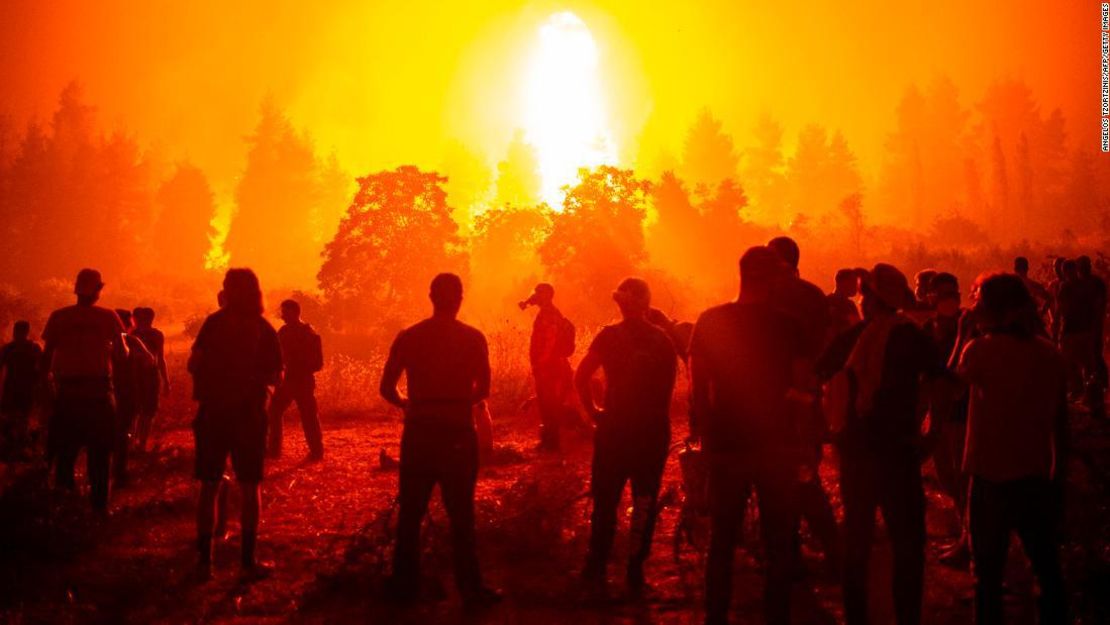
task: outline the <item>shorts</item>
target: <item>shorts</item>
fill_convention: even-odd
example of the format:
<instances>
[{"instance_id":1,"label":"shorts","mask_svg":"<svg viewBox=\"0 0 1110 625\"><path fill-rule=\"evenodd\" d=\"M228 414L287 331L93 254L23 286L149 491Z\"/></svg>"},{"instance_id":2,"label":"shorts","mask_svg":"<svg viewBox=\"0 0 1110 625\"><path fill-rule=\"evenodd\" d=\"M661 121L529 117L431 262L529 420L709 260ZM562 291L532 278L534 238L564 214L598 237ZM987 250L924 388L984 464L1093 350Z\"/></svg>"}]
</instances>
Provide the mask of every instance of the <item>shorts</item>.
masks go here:
<instances>
[{"instance_id":1,"label":"shorts","mask_svg":"<svg viewBox=\"0 0 1110 625\"><path fill-rule=\"evenodd\" d=\"M229 454L236 478L239 482L256 483L262 481L266 440L267 422L264 402L246 401L228 405L202 404L193 425L195 444L195 474L197 479L204 481L216 481L222 479Z\"/></svg>"},{"instance_id":2,"label":"shorts","mask_svg":"<svg viewBox=\"0 0 1110 625\"><path fill-rule=\"evenodd\" d=\"M140 413L148 415L157 413L159 407L159 403L161 386L161 379L154 377L151 379L146 379L140 382L138 386L138 408Z\"/></svg>"}]
</instances>

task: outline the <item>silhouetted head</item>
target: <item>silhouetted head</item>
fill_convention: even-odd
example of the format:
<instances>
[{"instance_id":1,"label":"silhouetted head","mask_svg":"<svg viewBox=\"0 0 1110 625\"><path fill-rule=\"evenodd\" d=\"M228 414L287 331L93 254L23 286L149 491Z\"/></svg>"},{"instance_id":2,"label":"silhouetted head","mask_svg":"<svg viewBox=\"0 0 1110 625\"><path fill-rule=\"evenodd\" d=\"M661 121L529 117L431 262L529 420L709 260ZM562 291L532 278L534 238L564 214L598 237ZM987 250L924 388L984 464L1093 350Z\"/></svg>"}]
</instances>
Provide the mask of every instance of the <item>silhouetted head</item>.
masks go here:
<instances>
[{"instance_id":1,"label":"silhouetted head","mask_svg":"<svg viewBox=\"0 0 1110 625\"><path fill-rule=\"evenodd\" d=\"M222 294L224 301L223 307L229 311L238 314L253 316L261 315L263 311L263 298L258 277L250 268L232 268L227 271L224 278Z\"/></svg>"},{"instance_id":2,"label":"silhouetted head","mask_svg":"<svg viewBox=\"0 0 1110 625\"><path fill-rule=\"evenodd\" d=\"M739 297L744 301L764 301L768 298L775 283L782 275L784 263L780 255L769 247L757 246L748 249L742 256L739 262L741 288Z\"/></svg>"},{"instance_id":3,"label":"silhouetted head","mask_svg":"<svg viewBox=\"0 0 1110 625\"><path fill-rule=\"evenodd\" d=\"M13 325L13 338L18 341L26 340L30 333L30 323L25 320L18 320Z\"/></svg>"},{"instance_id":4,"label":"silhouetted head","mask_svg":"<svg viewBox=\"0 0 1110 625\"><path fill-rule=\"evenodd\" d=\"M555 293L554 287L548 283L538 283L532 293L527 299L522 301L518 304L523 311L529 306L534 305L542 307L548 306L552 304Z\"/></svg>"},{"instance_id":5,"label":"silhouetted head","mask_svg":"<svg viewBox=\"0 0 1110 625\"><path fill-rule=\"evenodd\" d=\"M651 295L650 288L647 282L639 278L631 277L624 279L613 293L613 298L621 311L623 317L627 319L634 318L642 318L649 312L651 301Z\"/></svg>"},{"instance_id":6,"label":"silhouetted head","mask_svg":"<svg viewBox=\"0 0 1110 625\"><path fill-rule=\"evenodd\" d=\"M792 238L786 236L774 237L766 246L776 253L779 257L787 266L796 270L798 269L800 260L800 249L798 245Z\"/></svg>"},{"instance_id":7,"label":"silhouetted head","mask_svg":"<svg viewBox=\"0 0 1110 625\"><path fill-rule=\"evenodd\" d=\"M1029 317L1027 312L1033 303L1029 293L1021 277L1015 274L995 274L988 277L980 284L978 302L976 308L981 326L988 332L998 332L1028 336L1033 333L1027 322Z\"/></svg>"},{"instance_id":8,"label":"silhouetted head","mask_svg":"<svg viewBox=\"0 0 1110 625\"><path fill-rule=\"evenodd\" d=\"M75 281L74 292L77 296L79 302L89 304L95 303L99 298L104 285L101 276L100 272L94 269L86 268L79 271Z\"/></svg>"},{"instance_id":9,"label":"silhouetted head","mask_svg":"<svg viewBox=\"0 0 1110 625\"><path fill-rule=\"evenodd\" d=\"M288 324L297 323L300 319L301 311L301 307L299 303L292 299L285 299L280 306L281 317L284 322Z\"/></svg>"},{"instance_id":10,"label":"silhouetted head","mask_svg":"<svg viewBox=\"0 0 1110 625\"><path fill-rule=\"evenodd\" d=\"M1078 257L1075 262L1078 275L1082 277L1088 277L1092 275L1092 262L1089 256L1084 255Z\"/></svg>"},{"instance_id":11,"label":"silhouetted head","mask_svg":"<svg viewBox=\"0 0 1110 625\"><path fill-rule=\"evenodd\" d=\"M1063 262L1061 270L1062 279L1073 279L1078 277L1078 266L1076 261L1068 259Z\"/></svg>"},{"instance_id":12,"label":"silhouetted head","mask_svg":"<svg viewBox=\"0 0 1110 625\"><path fill-rule=\"evenodd\" d=\"M852 269L839 269L835 275L835 289L836 293L850 298L855 296L859 290L859 276L856 270Z\"/></svg>"},{"instance_id":13,"label":"silhouetted head","mask_svg":"<svg viewBox=\"0 0 1110 625\"><path fill-rule=\"evenodd\" d=\"M455 317L461 306L463 295L463 285L460 277L451 273L440 273L431 281L429 296L433 306L434 315Z\"/></svg>"},{"instance_id":14,"label":"silhouetted head","mask_svg":"<svg viewBox=\"0 0 1110 625\"><path fill-rule=\"evenodd\" d=\"M1018 275L1023 277L1027 276L1030 267L1028 259L1023 256L1019 256L1014 259L1014 272Z\"/></svg>"},{"instance_id":15,"label":"silhouetted head","mask_svg":"<svg viewBox=\"0 0 1110 625\"><path fill-rule=\"evenodd\" d=\"M133 321L137 327L148 328L152 326L155 316L155 311L149 307L136 307L132 312Z\"/></svg>"},{"instance_id":16,"label":"silhouetted head","mask_svg":"<svg viewBox=\"0 0 1110 625\"><path fill-rule=\"evenodd\" d=\"M915 305L915 297L904 274L894 266L884 263L878 263L870 270L862 285L864 315L869 318L879 314L893 313Z\"/></svg>"},{"instance_id":17,"label":"silhouetted head","mask_svg":"<svg viewBox=\"0 0 1110 625\"><path fill-rule=\"evenodd\" d=\"M931 281L929 299L930 303L940 315L953 316L958 312L961 304L961 296L958 278L953 274L946 272L939 272Z\"/></svg>"},{"instance_id":18,"label":"silhouetted head","mask_svg":"<svg viewBox=\"0 0 1110 625\"><path fill-rule=\"evenodd\" d=\"M115 311L123 325L125 330L130 330L132 327L132 314L130 310L126 309L116 309Z\"/></svg>"},{"instance_id":19,"label":"silhouetted head","mask_svg":"<svg viewBox=\"0 0 1110 625\"><path fill-rule=\"evenodd\" d=\"M938 272L932 269L925 269L915 274L914 283L914 289L913 293L918 301L926 301L929 292L932 279L936 276Z\"/></svg>"}]
</instances>

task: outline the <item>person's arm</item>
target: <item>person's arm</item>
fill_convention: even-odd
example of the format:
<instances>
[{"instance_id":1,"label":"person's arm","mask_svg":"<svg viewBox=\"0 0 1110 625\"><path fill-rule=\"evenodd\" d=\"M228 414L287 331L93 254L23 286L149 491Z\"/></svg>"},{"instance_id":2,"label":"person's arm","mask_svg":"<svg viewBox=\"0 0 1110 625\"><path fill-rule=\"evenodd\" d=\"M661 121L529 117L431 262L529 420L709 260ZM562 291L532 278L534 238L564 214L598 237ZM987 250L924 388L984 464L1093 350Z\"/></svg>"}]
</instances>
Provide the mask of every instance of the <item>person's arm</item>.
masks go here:
<instances>
[{"instance_id":1,"label":"person's arm","mask_svg":"<svg viewBox=\"0 0 1110 625\"><path fill-rule=\"evenodd\" d=\"M163 391L167 394L170 392L171 388L168 376L168 369L165 358L165 340L164 335L159 335L156 357L158 361L158 366L159 372L163 385Z\"/></svg>"},{"instance_id":2,"label":"person's arm","mask_svg":"<svg viewBox=\"0 0 1110 625\"><path fill-rule=\"evenodd\" d=\"M389 355L383 369L379 387L380 394L388 403L404 410L408 408L408 399L401 396L397 388L401 376L404 371L404 363L402 359L402 343L404 335L403 330L395 339L390 349Z\"/></svg>"},{"instance_id":3,"label":"person's arm","mask_svg":"<svg viewBox=\"0 0 1110 625\"><path fill-rule=\"evenodd\" d=\"M479 334L479 346L476 373L474 385L473 395L471 399L471 404L477 404L487 399L490 395L491 379L491 369L489 361L488 344L484 336Z\"/></svg>"},{"instance_id":4,"label":"person's arm","mask_svg":"<svg viewBox=\"0 0 1110 625\"><path fill-rule=\"evenodd\" d=\"M712 393L709 372L709 363L706 357L703 341L704 329L704 324L700 320L695 326L691 336L689 352L690 390L689 435L693 440L702 438L707 420L712 408Z\"/></svg>"},{"instance_id":5,"label":"person's arm","mask_svg":"<svg viewBox=\"0 0 1110 625\"><path fill-rule=\"evenodd\" d=\"M604 416L604 411L595 404L591 384L594 375L601 365L601 358L594 349L590 349L579 364L574 377L575 388L581 403L594 422L600 421Z\"/></svg>"}]
</instances>

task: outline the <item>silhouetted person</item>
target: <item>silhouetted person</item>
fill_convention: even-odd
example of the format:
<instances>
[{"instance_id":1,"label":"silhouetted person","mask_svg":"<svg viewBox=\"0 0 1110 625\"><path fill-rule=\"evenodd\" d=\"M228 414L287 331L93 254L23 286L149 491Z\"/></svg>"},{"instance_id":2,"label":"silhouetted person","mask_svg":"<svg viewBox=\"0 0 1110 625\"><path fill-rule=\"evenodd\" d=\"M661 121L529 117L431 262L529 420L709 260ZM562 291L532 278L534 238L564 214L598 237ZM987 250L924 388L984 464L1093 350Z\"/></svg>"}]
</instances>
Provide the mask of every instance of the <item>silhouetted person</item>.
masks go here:
<instances>
[{"instance_id":1,"label":"silhouetted person","mask_svg":"<svg viewBox=\"0 0 1110 625\"><path fill-rule=\"evenodd\" d=\"M117 308L116 313L119 317L126 331L123 338L127 348L127 357L121 361L115 380L116 413L117 417L115 435L116 439L113 462L113 477L116 488L126 486L129 480L128 468L128 460L133 428L140 410L141 397L145 380L153 375L157 375L157 365L154 357L145 346L139 337L131 333L131 311Z\"/></svg>"},{"instance_id":2,"label":"silhouetted person","mask_svg":"<svg viewBox=\"0 0 1110 625\"><path fill-rule=\"evenodd\" d=\"M478 465L478 444L472 412L474 405L489 398L490 372L487 341L481 332L456 319L464 296L460 277L446 273L437 275L430 284L433 316L400 332L392 344L379 387L384 400L404 410L399 487L399 512L392 576L389 582L390 598L408 602L419 597L420 529L433 489L437 484L451 524L452 548L456 582L465 603L478 606L498 601L501 593L483 586L477 557L475 539L474 496ZM402 397L396 387L402 374L406 374L408 397Z\"/></svg>"},{"instance_id":3,"label":"silhouetted person","mask_svg":"<svg viewBox=\"0 0 1110 625\"><path fill-rule=\"evenodd\" d=\"M1046 311L1051 301L1051 295L1048 289L1043 285L1029 276L1030 265L1028 259L1023 256L1019 256L1014 259L1014 273L1020 277L1034 301L1035 306L1039 313L1043 315Z\"/></svg>"},{"instance_id":4,"label":"silhouetted person","mask_svg":"<svg viewBox=\"0 0 1110 625\"><path fill-rule=\"evenodd\" d=\"M1068 367L1069 393L1076 399L1082 398L1091 383L1097 380L1097 368L1095 343L1100 324L1098 317L1098 293L1092 282L1081 278L1078 261L1068 260L1063 263L1063 275L1056 301L1056 312L1059 320L1058 329L1058 341Z\"/></svg>"},{"instance_id":5,"label":"silhouetted person","mask_svg":"<svg viewBox=\"0 0 1110 625\"><path fill-rule=\"evenodd\" d=\"M29 426L30 416L35 403L36 387L39 381L39 368L42 358L42 349L38 343L30 339L30 323L23 320L14 322L12 341L4 345L0 353L0 364L4 377L2 392L0 396L0 419L3 419L3 439L4 451L11 457L25 458L29 457Z\"/></svg>"},{"instance_id":6,"label":"silhouetted person","mask_svg":"<svg viewBox=\"0 0 1110 625\"><path fill-rule=\"evenodd\" d=\"M269 454L273 457L280 457L282 450L283 428L283 414L295 401L308 447L310 460L317 461L323 458L324 451L315 390L315 373L323 368L322 344L319 336L308 323L300 320L300 304L293 300L284 300L281 305L281 314L284 324L278 331L285 369L284 374L270 404Z\"/></svg>"},{"instance_id":7,"label":"silhouetted person","mask_svg":"<svg viewBox=\"0 0 1110 625\"><path fill-rule=\"evenodd\" d=\"M1092 371L1087 380L1085 399L1092 418L1099 419L1105 417L1105 392L1109 381L1104 349L1105 324L1107 307L1107 285L1103 279L1093 273L1091 259L1087 256L1079 256L1076 261L1078 279L1084 284L1092 308L1093 326L1091 351Z\"/></svg>"},{"instance_id":8,"label":"silhouetted person","mask_svg":"<svg viewBox=\"0 0 1110 625\"><path fill-rule=\"evenodd\" d=\"M154 309L147 307L138 307L133 310L132 317L135 326L130 332L141 340L155 360L155 368L147 371L140 382L139 397L139 417L136 429L137 445L139 450L145 450L149 439L153 423L159 407L160 395L170 393L170 385L168 377L168 370L165 358L165 338L163 333L153 326L155 315Z\"/></svg>"},{"instance_id":9,"label":"silhouetted person","mask_svg":"<svg viewBox=\"0 0 1110 625\"><path fill-rule=\"evenodd\" d=\"M613 296L622 316L621 322L603 327L592 342L576 373L575 383L579 397L596 425L591 480L592 508L589 549L583 576L589 588L597 597L604 594L608 566L617 520L617 510L626 482L631 482L633 508L629 531L629 556L625 579L632 596L641 595L644 585L643 565L650 552L657 512L656 505L670 442L670 405L677 369L677 357L671 338L663 329L648 319L651 296L648 284L641 279L629 278L621 282ZM605 393L602 407L595 405L591 381L599 368L604 372Z\"/></svg>"},{"instance_id":10,"label":"silhouetted person","mask_svg":"<svg viewBox=\"0 0 1110 625\"><path fill-rule=\"evenodd\" d=\"M826 427L820 405L815 400L792 402L790 407L796 414L792 418L798 427L799 444L812 450L807 462L802 466L797 477L796 498L798 512L824 550L827 564L834 569L839 568L840 540L834 512L821 483L818 470L822 458ZM832 319L828 298L819 287L801 278L799 272L800 250L796 242L788 237L777 237L767 244L781 259L781 273L771 293L771 303L795 320L802 332L804 355L809 364L804 370L812 372L814 362L829 339ZM803 397L818 397L817 377L810 373L805 380L798 380L799 388L808 392ZM800 561L800 535L795 531L795 558Z\"/></svg>"},{"instance_id":11,"label":"silhouetted person","mask_svg":"<svg viewBox=\"0 0 1110 625\"><path fill-rule=\"evenodd\" d=\"M733 557L751 489L757 493L766 561L764 595L766 622L775 625L789 622L796 510L795 501L798 468L809 459L811 451L797 440L788 394L809 375L806 340L797 321L773 303L771 294L781 276L782 263L778 255L763 246L749 249L740 260L741 291L738 300L706 310L698 319L691 339L690 362L692 377L691 434L700 439L709 459L711 538L706 577L706 623L726 623L731 599Z\"/></svg>"},{"instance_id":12,"label":"silhouetted person","mask_svg":"<svg viewBox=\"0 0 1110 625\"><path fill-rule=\"evenodd\" d=\"M1002 274L990 277L982 284L978 308L985 335L970 342L959 360L959 375L972 387L965 466L971 477L969 519L976 580L976 624L999 625L1003 622L1002 584L1012 530L1017 532L1040 586L1040 624L1051 625L1066 623L1066 600L1058 555L1057 525L1062 515L1062 491L1068 443L1065 368L1061 356L1050 342L1036 335L1023 314L1031 299L1019 276Z\"/></svg>"},{"instance_id":13,"label":"silhouetted person","mask_svg":"<svg viewBox=\"0 0 1110 625\"><path fill-rule=\"evenodd\" d=\"M860 314L854 298L859 294L859 275L854 269L841 269L836 272L834 291L827 296L830 319L830 329L828 336L828 341L851 328L861 320Z\"/></svg>"},{"instance_id":14,"label":"silhouetted person","mask_svg":"<svg viewBox=\"0 0 1110 625\"><path fill-rule=\"evenodd\" d=\"M110 463L114 440L116 415L112 380L121 362L126 359L126 347L123 339L124 327L115 312L95 305L104 286L98 271L83 268L76 278L74 291L77 298L75 305L56 310L51 314L43 331L44 346L42 371L52 376L56 392L55 404L49 427L49 443L56 461L56 484L63 488L74 489L74 465L81 448L86 450L92 505L95 510L105 511L108 503Z\"/></svg>"},{"instance_id":15,"label":"silhouetted person","mask_svg":"<svg viewBox=\"0 0 1110 625\"><path fill-rule=\"evenodd\" d=\"M896 620L899 625L914 625L921 622L925 535L925 502L920 465L923 457L919 395L921 377L935 378L944 373L941 361L930 338L902 311L917 304L904 275L892 265L877 264L863 283L864 322L844 336L849 340L833 344L823 358L820 368L826 371L846 368L855 390L849 401L847 421L839 435L841 491L844 506L845 558L844 596L846 621L851 625L868 623L868 570L874 534L876 508L881 511L892 545L894 560L892 586Z\"/></svg>"},{"instance_id":16,"label":"silhouetted person","mask_svg":"<svg viewBox=\"0 0 1110 625\"><path fill-rule=\"evenodd\" d=\"M962 466L968 406L966 393L953 386L935 395L930 406L930 435L934 462L938 480L944 492L950 497L959 518L960 536L941 556L942 561L955 566L966 566L969 556L965 519L967 482ZM961 321L965 315L958 278L949 272L939 272L931 280L929 298L933 313L921 327L931 339L941 367L947 367L958 342Z\"/></svg>"},{"instance_id":17,"label":"silhouetted person","mask_svg":"<svg viewBox=\"0 0 1110 625\"><path fill-rule=\"evenodd\" d=\"M197 515L198 574L203 580L211 574L212 539L216 520L216 505L229 455L241 493L241 564L243 576L254 577L265 575L270 567L257 561L255 556L260 504L260 483L263 478L267 423L266 402L269 386L276 385L282 369L281 351L276 332L263 315L262 293L258 279L250 269L234 268L228 270L223 281L223 307L206 318L193 344L188 368L194 379L194 395L200 404L194 424L196 476L201 483Z\"/></svg>"},{"instance_id":18,"label":"silhouetted person","mask_svg":"<svg viewBox=\"0 0 1110 625\"><path fill-rule=\"evenodd\" d=\"M568 358L573 355L575 334L574 325L553 305L554 289L550 284L542 283L536 286L532 295L520 303L521 310L535 304L539 310L534 321L530 342L530 361L535 381L536 396L541 417L540 450L555 451L560 448L560 426L567 414L567 399L571 390L572 372Z\"/></svg>"}]
</instances>

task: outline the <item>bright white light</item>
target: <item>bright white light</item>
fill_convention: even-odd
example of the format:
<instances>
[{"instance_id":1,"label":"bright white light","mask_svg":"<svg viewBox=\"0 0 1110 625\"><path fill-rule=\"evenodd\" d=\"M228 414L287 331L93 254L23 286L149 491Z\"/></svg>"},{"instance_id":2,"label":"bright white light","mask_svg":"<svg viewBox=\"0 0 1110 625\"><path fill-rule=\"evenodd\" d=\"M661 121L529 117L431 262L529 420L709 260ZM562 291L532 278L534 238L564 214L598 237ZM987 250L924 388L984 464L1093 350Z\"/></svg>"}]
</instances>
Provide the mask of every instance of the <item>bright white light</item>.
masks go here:
<instances>
[{"instance_id":1,"label":"bright white light","mask_svg":"<svg viewBox=\"0 0 1110 625\"><path fill-rule=\"evenodd\" d=\"M525 139L536 149L542 183L541 198L554 208L560 209L564 194L560 187L575 182L579 168L616 163L615 150L606 123L604 105L598 72L598 56L596 44L588 28L577 16L570 12L560 12L551 16L540 28L538 41L532 55L525 84L524 103L524 120Z\"/></svg>"}]
</instances>

